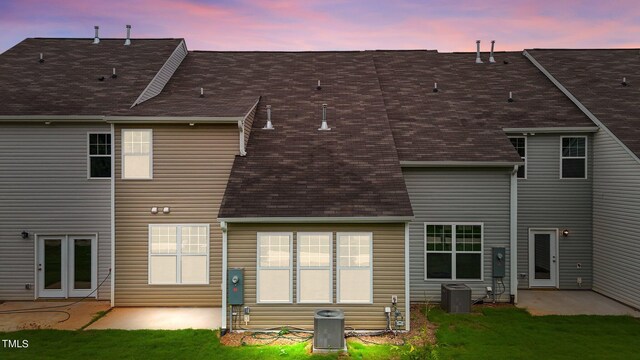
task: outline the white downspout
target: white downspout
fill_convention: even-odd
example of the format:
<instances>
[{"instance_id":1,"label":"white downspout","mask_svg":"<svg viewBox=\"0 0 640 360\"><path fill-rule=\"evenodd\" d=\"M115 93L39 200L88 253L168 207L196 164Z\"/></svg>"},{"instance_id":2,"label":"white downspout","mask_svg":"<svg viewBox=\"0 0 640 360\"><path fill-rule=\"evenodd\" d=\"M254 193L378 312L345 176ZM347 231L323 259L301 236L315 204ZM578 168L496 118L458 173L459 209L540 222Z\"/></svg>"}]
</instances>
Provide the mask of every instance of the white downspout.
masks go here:
<instances>
[{"instance_id":1,"label":"white downspout","mask_svg":"<svg viewBox=\"0 0 640 360\"><path fill-rule=\"evenodd\" d=\"M227 254L227 223L221 220L220 225L222 232L222 300L221 319L222 325L221 327L223 330L227 328L227 261L228 263Z\"/></svg>"},{"instance_id":2,"label":"white downspout","mask_svg":"<svg viewBox=\"0 0 640 360\"><path fill-rule=\"evenodd\" d=\"M518 298L517 289L518 285L517 272L517 213L518 209L517 204L517 188L518 180L517 175L519 166L515 164L513 171L511 172L510 187L510 293L514 299L514 303L518 303Z\"/></svg>"},{"instance_id":3,"label":"white downspout","mask_svg":"<svg viewBox=\"0 0 640 360\"><path fill-rule=\"evenodd\" d=\"M410 247L409 226L409 222L406 222L405 225L405 285L405 322L406 330L409 331L410 329Z\"/></svg>"},{"instance_id":4,"label":"white downspout","mask_svg":"<svg viewBox=\"0 0 640 360\"><path fill-rule=\"evenodd\" d=\"M111 234L111 259L110 300L110 306L115 307L115 145L115 136L114 125L112 122L110 126L111 136L111 147L112 151L111 162L111 179L110 190L111 202L110 206Z\"/></svg>"}]
</instances>

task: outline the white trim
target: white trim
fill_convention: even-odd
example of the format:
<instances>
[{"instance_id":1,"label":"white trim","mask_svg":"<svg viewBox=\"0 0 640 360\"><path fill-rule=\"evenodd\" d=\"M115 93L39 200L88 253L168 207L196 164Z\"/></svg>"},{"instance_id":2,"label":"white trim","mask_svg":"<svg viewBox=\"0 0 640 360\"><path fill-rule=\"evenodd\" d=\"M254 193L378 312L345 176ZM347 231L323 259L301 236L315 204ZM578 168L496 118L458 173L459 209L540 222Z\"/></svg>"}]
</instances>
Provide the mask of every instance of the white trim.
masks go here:
<instances>
[{"instance_id":1,"label":"white trim","mask_svg":"<svg viewBox=\"0 0 640 360\"><path fill-rule=\"evenodd\" d=\"M111 159L113 156L114 151L113 144L113 136L111 132L103 131L87 131L87 146L86 150L87 158L87 179L92 180L103 180L110 179L110 177L91 177L91 157L108 157ZM109 155L90 155L90 136L95 134L96 135L106 134L110 135L111 141L111 150ZM113 176L113 171L111 171L111 176Z\"/></svg>"},{"instance_id":2,"label":"white trim","mask_svg":"<svg viewBox=\"0 0 640 360\"><path fill-rule=\"evenodd\" d=\"M405 225L405 239L404 243L405 249L405 272L404 277L405 275L405 330L408 331L410 330L410 274L410 238L409 225L408 221Z\"/></svg>"},{"instance_id":3,"label":"white trim","mask_svg":"<svg viewBox=\"0 0 640 360\"><path fill-rule=\"evenodd\" d=\"M326 222L339 223L389 223L404 222L413 220L414 216L382 216L380 217L248 217L244 218L240 217L234 218L219 218L216 220L230 223L322 223Z\"/></svg>"},{"instance_id":4,"label":"white trim","mask_svg":"<svg viewBox=\"0 0 640 360\"><path fill-rule=\"evenodd\" d=\"M256 304L293 304L293 232L257 232L256 237ZM282 267L269 268L264 270L289 270L289 301L261 301L260 298L259 288L260 280L260 271L262 270L260 264L260 246L259 241L260 237L265 235L276 236L289 236L289 264L288 268Z\"/></svg>"},{"instance_id":5,"label":"white trim","mask_svg":"<svg viewBox=\"0 0 640 360\"><path fill-rule=\"evenodd\" d=\"M602 130L612 137L636 162L640 163L640 158L624 144L625 143L616 136L592 113L570 92L537 61L527 50L523 51L523 55L528 59L562 92L592 121Z\"/></svg>"},{"instance_id":6,"label":"white trim","mask_svg":"<svg viewBox=\"0 0 640 360\"><path fill-rule=\"evenodd\" d=\"M572 136L566 135L568 136L561 136L559 145L560 149L559 179L564 180L584 180L588 179L588 156L589 150L588 137L583 135L570 135ZM567 178L563 177L562 173L563 169L563 159L584 159L585 161L584 168L585 166L585 172L584 177L573 177ZM585 138L585 156L563 156L563 138Z\"/></svg>"},{"instance_id":7,"label":"white trim","mask_svg":"<svg viewBox=\"0 0 640 360\"><path fill-rule=\"evenodd\" d=\"M484 248L485 241L484 236L484 222L427 222L429 221L423 223L423 235L424 271L424 282L431 282L455 281L474 282L484 282L484 265L485 261ZM456 257L456 242L457 238L456 234L458 225L463 226L467 225L474 226L481 226L481 251L459 251L463 254L480 254L481 258L480 268L481 272L481 275L479 279L467 279L457 278L456 269L457 262ZM451 226L452 236L452 249L449 251L427 251L427 225L442 226ZM444 253L451 254L451 278L445 279L433 279L427 277L427 253Z\"/></svg>"},{"instance_id":8,"label":"white trim","mask_svg":"<svg viewBox=\"0 0 640 360\"><path fill-rule=\"evenodd\" d=\"M373 236L373 232L337 232L336 235L336 304L373 304L374 299L373 296L374 292L373 275L374 268L373 265L374 261L373 254L373 247L374 243ZM340 285L341 271L347 271L350 269L369 269L370 273L370 301L366 302L356 301L343 301L340 297ZM340 246L339 242L341 236L349 236L351 235L356 235L360 236L364 235L369 236L370 242L369 251L370 249L369 260L369 267L345 267L345 270L340 264Z\"/></svg>"},{"instance_id":9,"label":"white trim","mask_svg":"<svg viewBox=\"0 0 640 360\"><path fill-rule=\"evenodd\" d=\"M518 292L517 263L518 252L517 239L518 227L517 229L518 195L518 182L517 173L518 169L516 165L511 173L510 180L510 258L510 292L514 297L514 303L518 303Z\"/></svg>"},{"instance_id":10,"label":"white trim","mask_svg":"<svg viewBox=\"0 0 640 360\"><path fill-rule=\"evenodd\" d=\"M522 178L517 177L520 179L526 180L528 177L528 151L529 153L528 146L528 137L523 135L519 135L517 136L508 136L509 139L524 139L525 143L524 145L525 155L523 160L524 162L524 177ZM514 165L517 166L519 165Z\"/></svg>"},{"instance_id":11,"label":"white trim","mask_svg":"<svg viewBox=\"0 0 640 360\"><path fill-rule=\"evenodd\" d=\"M222 300L221 319L222 329L227 329L227 291L228 253L227 255L228 247L228 233L227 235L228 228L226 222L220 222L220 226L222 233Z\"/></svg>"},{"instance_id":12,"label":"white trim","mask_svg":"<svg viewBox=\"0 0 640 360\"><path fill-rule=\"evenodd\" d=\"M147 282L148 285L157 286L173 286L194 285L205 286L210 284L210 228L210 224L204 223L166 223L157 224L148 224L148 247L147 251L148 257ZM181 276L182 256L182 227L205 227L207 249L205 254L206 258L206 276L205 274L206 282L202 283L190 283L182 282ZM151 256L161 257L164 256L176 256L176 283L152 283L151 274ZM152 242L152 233L151 229L154 227L176 227L176 253L168 254L151 254ZM204 256L201 254L191 254L189 255L184 255L184 257L192 256L196 257Z\"/></svg>"},{"instance_id":13,"label":"white trim","mask_svg":"<svg viewBox=\"0 0 640 360\"><path fill-rule=\"evenodd\" d=\"M153 138L153 129L144 129L126 128L122 128L121 131L121 180L153 180L153 147L154 143ZM149 134L149 172L149 177L141 177L137 178L131 177L125 177L125 141L125 132L148 132Z\"/></svg>"},{"instance_id":14,"label":"white trim","mask_svg":"<svg viewBox=\"0 0 640 360\"><path fill-rule=\"evenodd\" d=\"M245 132L244 127L248 117L257 107L260 100L259 96L255 103L249 110L242 119L241 122L239 119L238 123L240 135L240 156L246 156L246 155Z\"/></svg>"},{"instance_id":15,"label":"white trim","mask_svg":"<svg viewBox=\"0 0 640 360\"><path fill-rule=\"evenodd\" d=\"M303 304L333 304L333 295L334 291L333 286L333 243L334 241L333 232L297 232L296 234L296 303ZM329 270L329 301L325 302L311 301L300 301L300 294L301 267L300 263L300 235L314 236L313 235L329 236L329 266L305 267L301 270Z\"/></svg>"},{"instance_id":16,"label":"white trim","mask_svg":"<svg viewBox=\"0 0 640 360\"><path fill-rule=\"evenodd\" d=\"M594 133L599 131L599 128L596 126L586 126L584 127L551 127L529 128L503 128L502 130L506 133L523 133L521 134L530 133L534 134L537 133L568 133L585 132Z\"/></svg>"},{"instance_id":17,"label":"white trim","mask_svg":"<svg viewBox=\"0 0 640 360\"><path fill-rule=\"evenodd\" d=\"M67 236L67 243L69 253L68 258L68 266L69 268L68 273L69 279L68 283L69 285L67 291L69 297L83 297L88 295L92 292L94 292L93 297L97 299L98 295L98 291L93 291L97 288L98 257L97 259L98 241L98 234L85 236L79 235L71 235ZM74 289L75 273L75 247L73 242L76 240L87 240L87 239L91 241L91 285L89 289Z\"/></svg>"},{"instance_id":18,"label":"white trim","mask_svg":"<svg viewBox=\"0 0 640 360\"><path fill-rule=\"evenodd\" d=\"M515 165L519 165L523 162L509 161L400 161L401 167L511 167Z\"/></svg>"},{"instance_id":19,"label":"white trim","mask_svg":"<svg viewBox=\"0 0 640 360\"><path fill-rule=\"evenodd\" d=\"M528 228L528 251L529 273L529 288L538 288L542 287L559 288L559 271L560 267L559 264L560 260L559 253L559 232L558 228ZM533 235L536 233L547 233L554 234L555 238L555 244L551 248L555 253L555 265L552 269L553 273L553 283L549 282L547 285L543 284L533 284L535 281L535 269L533 255L536 252L533 244Z\"/></svg>"},{"instance_id":20,"label":"white trim","mask_svg":"<svg viewBox=\"0 0 640 360\"><path fill-rule=\"evenodd\" d=\"M111 164L110 193L110 217L111 247L110 252L111 256L110 261L111 265L110 284L110 306L115 307L115 241L116 237L115 230L115 155L114 157L115 149L115 128L114 124L110 124L111 140L111 147L112 151Z\"/></svg>"}]
</instances>

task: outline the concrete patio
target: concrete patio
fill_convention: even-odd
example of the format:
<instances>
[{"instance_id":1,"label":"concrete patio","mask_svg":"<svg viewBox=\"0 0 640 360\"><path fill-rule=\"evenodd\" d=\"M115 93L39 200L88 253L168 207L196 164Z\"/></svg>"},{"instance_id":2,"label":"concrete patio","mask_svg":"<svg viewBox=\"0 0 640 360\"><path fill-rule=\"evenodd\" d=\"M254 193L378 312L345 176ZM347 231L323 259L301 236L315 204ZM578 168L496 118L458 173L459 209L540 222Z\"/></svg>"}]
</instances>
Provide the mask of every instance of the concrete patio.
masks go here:
<instances>
[{"instance_id":1,"label":"concrete patio","mask_svg":"<svg viewBox=\"0 0 640 360\"><path fill-rule=\"evenodd\" d=\"M518 295L518 307L527 309L529 313L535 316L550 315L627 315L640 318L640 312L621 303L592 291L585 290L519 290Z\"/></svg>"},{"instance_id":2,"label":"concrete patio","mask_svg":"<svg viewBox=\"0 0 640 360\"><path fill-rule=\"evenodd\" d=\"M89 323L97 312L108 310L110 306L108 301L85 300L73 305L74 301L6 301L0 305L0 331L14 331L28 329L51 329L76 330Z\"/></svg>"},{"instance_id":3,"label":"concrete patio","mask_svg":"<svg viewBox=\"0 0 640 360\"><path fill-rule=\"evenodd\" d=\"M150 329L167 330L186 329L190 328L195 329L216 329L221 327L221 308L196 308L174 307L123 307L113 309L108 314L89 326L86 330L109 329L120 329L129 330Z\"/></svg>"}]
</instances>

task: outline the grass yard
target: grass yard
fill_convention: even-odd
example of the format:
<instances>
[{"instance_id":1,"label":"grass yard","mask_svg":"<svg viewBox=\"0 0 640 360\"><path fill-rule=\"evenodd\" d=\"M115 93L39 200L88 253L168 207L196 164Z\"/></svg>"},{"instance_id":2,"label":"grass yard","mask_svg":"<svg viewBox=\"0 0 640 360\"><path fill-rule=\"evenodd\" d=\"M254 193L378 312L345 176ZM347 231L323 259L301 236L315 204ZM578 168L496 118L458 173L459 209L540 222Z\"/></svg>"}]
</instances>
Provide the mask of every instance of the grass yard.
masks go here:
<instances>
[{"instance_id":1,"label":"grass yard","mask_svg":"<svg viewBox=\"0 0 640 360\"><path fill-rule=\"evenodd\" d=\"M640 359L640 319L620 316L551 316L533 317L523 310L511 307L482 308L470 315L450 315L437 308L429 310L428 319L439 326L436 333L438 344L432 348L432 358L447 359L579 359Z\"/></svg>"}]
</instances>

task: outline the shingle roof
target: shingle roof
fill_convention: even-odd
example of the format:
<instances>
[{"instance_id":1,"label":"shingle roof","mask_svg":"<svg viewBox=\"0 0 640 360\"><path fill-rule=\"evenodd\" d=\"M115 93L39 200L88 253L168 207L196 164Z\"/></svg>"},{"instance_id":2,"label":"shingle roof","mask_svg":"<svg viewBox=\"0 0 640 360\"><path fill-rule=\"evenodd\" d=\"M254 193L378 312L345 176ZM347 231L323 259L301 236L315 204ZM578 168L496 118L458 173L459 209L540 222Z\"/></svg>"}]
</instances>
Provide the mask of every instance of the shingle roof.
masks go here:
<instances>
[{"instance_id":1,"label":"shingle roof","mask_svg":"<svg viewBox=\"0 0 640 360\"><path fill-rule=\"evenodd\" d=\"M101 39L99 44L92 44L93 39L67 39L29 38L3 53L0 58L0 115L106 115L116 111L128 109L148 84L182 40L178 39L132 39L131 46L124 46L124 39ZM118 75L116 79L111 78L114 66ZM43 53L44 62L39 62L40 53ZM104 75L104 81L97 80Z\"/></svg>"},{"instance_id":2,"label":"shingle roof","mask_svg":"<svg viewBox=\"0 0 640 360\"><path fill-rule=\"evenodd\" d=\"M375 62L385 101L387 111L399 156L401 161L519 161L518 156L502 129L579 126L593 126L592 122L519 52L495 52L496 63L489 65L488 54L483 53L484 64L475 64L476 53L439 53L431 51L379 51L374 53ZM514 102L508 102L509 91L513 92ZM432 92L436 81L439 92Z\"/></svg>"},{"instance_id":3,"label":"shingle roof","mask_svg":"<svg viewBox=\"0 0 640 360\"><path fill-rule=\"evenodd\" d=\"M637 104L640 97L640 49L581 49L571 50L549 49L534 49L528 51L537 61L629 148L633 152L640 157L640 108ZM624 76L629 86L621 85Z\"/></svg>"}]
</instances>

